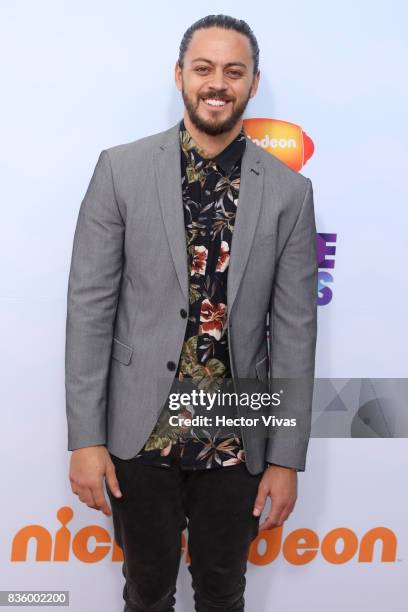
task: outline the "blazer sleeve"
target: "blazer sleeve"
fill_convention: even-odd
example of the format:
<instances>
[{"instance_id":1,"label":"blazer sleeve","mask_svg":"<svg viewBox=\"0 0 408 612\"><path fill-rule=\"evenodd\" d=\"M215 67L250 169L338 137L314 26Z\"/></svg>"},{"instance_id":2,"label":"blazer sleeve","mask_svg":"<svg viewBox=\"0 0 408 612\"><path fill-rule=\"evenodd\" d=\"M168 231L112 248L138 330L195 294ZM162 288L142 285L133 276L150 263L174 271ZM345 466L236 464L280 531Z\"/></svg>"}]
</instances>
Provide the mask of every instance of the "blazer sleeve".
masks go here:
<instances>
[{"instance_id":1,"label":"blazer sleeve","mask_svg":"<svg viewBox=\"0 0 408 612\"><path fill-rule=\"evenodd\" d=\"M278 426L273 429L267 441L265 461L304 471L311 426L317 330L317 283L318 267L316 241L316 230L312 182L307 178L306 188L298 216L278 260L270 304L269 313L270 334L269 341L270 367L270 391L284 389L282 397L282 411L275 412L275 416L296 418L297 425L293 427Z\"/></svg>"},{"instance_id":2,"label":"blazer sleeve","mask_svg":"<svg viewBox=\"0 0 408 612\"><path fill-rule=\"evenodd\" d=\"M116 200L111 166L108 152L104 149L100 154L87 190L80 207L74 236L67 297L65 364L66 411L68 427L68 450L106 443L106 422L107 388L114 324L122 272L124 232L125 225Z\"/></svg>"}]
</instances>

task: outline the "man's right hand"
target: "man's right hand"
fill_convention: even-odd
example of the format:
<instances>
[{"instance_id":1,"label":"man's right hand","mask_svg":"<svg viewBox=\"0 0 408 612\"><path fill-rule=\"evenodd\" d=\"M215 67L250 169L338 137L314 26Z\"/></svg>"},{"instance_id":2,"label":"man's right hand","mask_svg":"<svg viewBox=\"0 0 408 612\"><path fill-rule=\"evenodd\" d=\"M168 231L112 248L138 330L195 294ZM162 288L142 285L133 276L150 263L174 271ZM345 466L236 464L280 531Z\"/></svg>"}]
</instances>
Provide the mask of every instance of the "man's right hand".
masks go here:
<instances>
[{"instance_id":1,"label":"man's right hand","mask_svg":"<svg viewBox=\"0 0 408 612\"><path fill-rule=\"evenodd\" d=\"M88 507L100 510L109 517L112 513L105 497L103 486L103 479L106 478L107 485L115 497L121 497L122 495L116 475L115 467L105 446L100 445L76 449L72 451L69 477L71 484L72 491L77 495L82 502L86 503Z\"/></svg>"}]
</instances>

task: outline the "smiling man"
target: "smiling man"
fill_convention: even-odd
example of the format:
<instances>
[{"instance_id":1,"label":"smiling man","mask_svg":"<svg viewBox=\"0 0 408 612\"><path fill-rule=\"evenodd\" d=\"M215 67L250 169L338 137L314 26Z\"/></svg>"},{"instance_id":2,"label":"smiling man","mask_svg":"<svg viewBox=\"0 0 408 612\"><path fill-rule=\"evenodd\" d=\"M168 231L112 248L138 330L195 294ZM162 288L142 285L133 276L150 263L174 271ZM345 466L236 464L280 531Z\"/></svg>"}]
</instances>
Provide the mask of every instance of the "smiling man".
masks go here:
<instances>
[{"instance_id":1,"label":"smiling man","mask_svg":"<svg viewBox=\"0 0 408 612\"><path fill-rule=\"evenodd\" d=\"M196 611L243 611L248 550L258 531L282 524L293 510L297 496L297 471L304 471L309 438L317 326L317 285L316 232L311 181L256 146L245 134L242 118L250 98L256 94L260 78L258 43L246 22L222 15L210 15L193 24L183 36L174 79L184 101L184 118L166 131L102 151L78 215L69 279L66 339L66 387L71 489L82 502L113 517L115 539L123 550L125 611L173 611L181 550L181 532L188 526L188 548ZM167 398L174 381L200 381L253 379L265 385L282 376L306 380L303 394L292 401L290 408L300 421L291 437L278 430L265 438L242 435L213 436L205 427L191 427L192 407L184 408L180 427L169 428ZM258 525L268 496L271 502L265 521ZM111 503L112 513L104 495L104 482ZM269 347L266 320L270 322Z\"/></svg>"}]
</instances>

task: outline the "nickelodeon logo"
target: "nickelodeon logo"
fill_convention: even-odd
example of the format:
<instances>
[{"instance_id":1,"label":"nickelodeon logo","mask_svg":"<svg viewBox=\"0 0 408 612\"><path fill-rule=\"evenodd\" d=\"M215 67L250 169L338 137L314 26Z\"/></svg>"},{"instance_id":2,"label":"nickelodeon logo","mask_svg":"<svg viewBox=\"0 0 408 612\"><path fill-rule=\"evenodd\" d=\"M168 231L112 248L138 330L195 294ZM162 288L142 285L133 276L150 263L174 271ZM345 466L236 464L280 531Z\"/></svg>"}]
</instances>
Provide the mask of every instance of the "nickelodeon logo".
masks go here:
<instances>
[{"instance_id":1,"label":"nickelodeon logo","mask_svg":"<svg viewBox=\"0 0 408 612\"><path fill-rule=\"evenodd\" d=\"M261 118L249 118L243 120L244 129L248 137L256 144L270 153L274 155L294 170L299 171L311 157L314 151L314 145L311 139L298 125L288 122L275 119Z\"/></svg>"},{"instance_id":2,"label":"nickelodeon logo","mask_svg":"<svg viewBox=\"0 0 408 612\"><path fill-rule=\"evenodd\" d=\"M289 533L283 538L283 526L266 531L261 531L251 545L248 560L255 565L267 565L281 556L292 565L305 565L320 557L330 564L344 564L350 562L372 563L374 559L381 562L395 562L397 551L397 537L391 529L381 526L370 529L360 537L351 528L343 527L332 529L321 540L317 533L311 529L303 528L297 529ZM39 525L27 525L20 529L13 538L11 550L11 562L26 562L29 546L34 545L36 562L69 562L72 557L85 563L95 563L109 557L111 561L123 561L123 552L107 529L97 525L88 525L73 533L67 526L74 516L73 510L67 505L57 511L56 516L61 525L54 535L46 527ZM185 562L190 563L185 534L181 533L181 549L185 556Z\"/></svg>"},{"instance_id":3,"label":"nickelodeon logo","mask_svg":"<svg viewBox=\"0 0 408 612\"><path fill-rule=\"evenodd\" d=\"M337 235L336 233L317 233L317 248L318 266L319 270L318 275L318 305L321 306L326 305L332 300L333 292L331 286L334 281L333 274L329 271L335 269L335 262Z\"/></svg>"}]
</instances>

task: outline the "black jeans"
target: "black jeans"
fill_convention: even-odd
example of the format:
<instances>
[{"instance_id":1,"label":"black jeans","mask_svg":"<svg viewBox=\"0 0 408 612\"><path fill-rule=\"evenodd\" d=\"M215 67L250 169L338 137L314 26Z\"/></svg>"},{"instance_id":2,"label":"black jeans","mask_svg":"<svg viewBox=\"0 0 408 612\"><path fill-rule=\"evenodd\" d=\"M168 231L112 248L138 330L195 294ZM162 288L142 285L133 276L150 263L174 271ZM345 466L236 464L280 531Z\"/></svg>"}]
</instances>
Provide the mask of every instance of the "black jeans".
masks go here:
<instances>
[{"instance_id":1,"label":"black jeans","mask_svg":"<svg viewBox=\"0 0 408 612\"><path fill-rule=\"evenodd\" d=\"M170 468L143 465L131 460L122 460L111 454L122 493L122 498L115 498L106 484L106 489L111 503L115 540L123 550L124 558L122 569L125 580L123 595L125 602L124 612L174 612L176 585L181 555L181 533L188 526L188 551L191 562L188 568L192 578L196 612L242 612L244 608L244 593L246 581L247 558L251 542L258 534L259 518L251 514L262 474L251 476L244 463L221 468L191 471L181 469L177 464Z\"/></svg>"}]
</instances>

